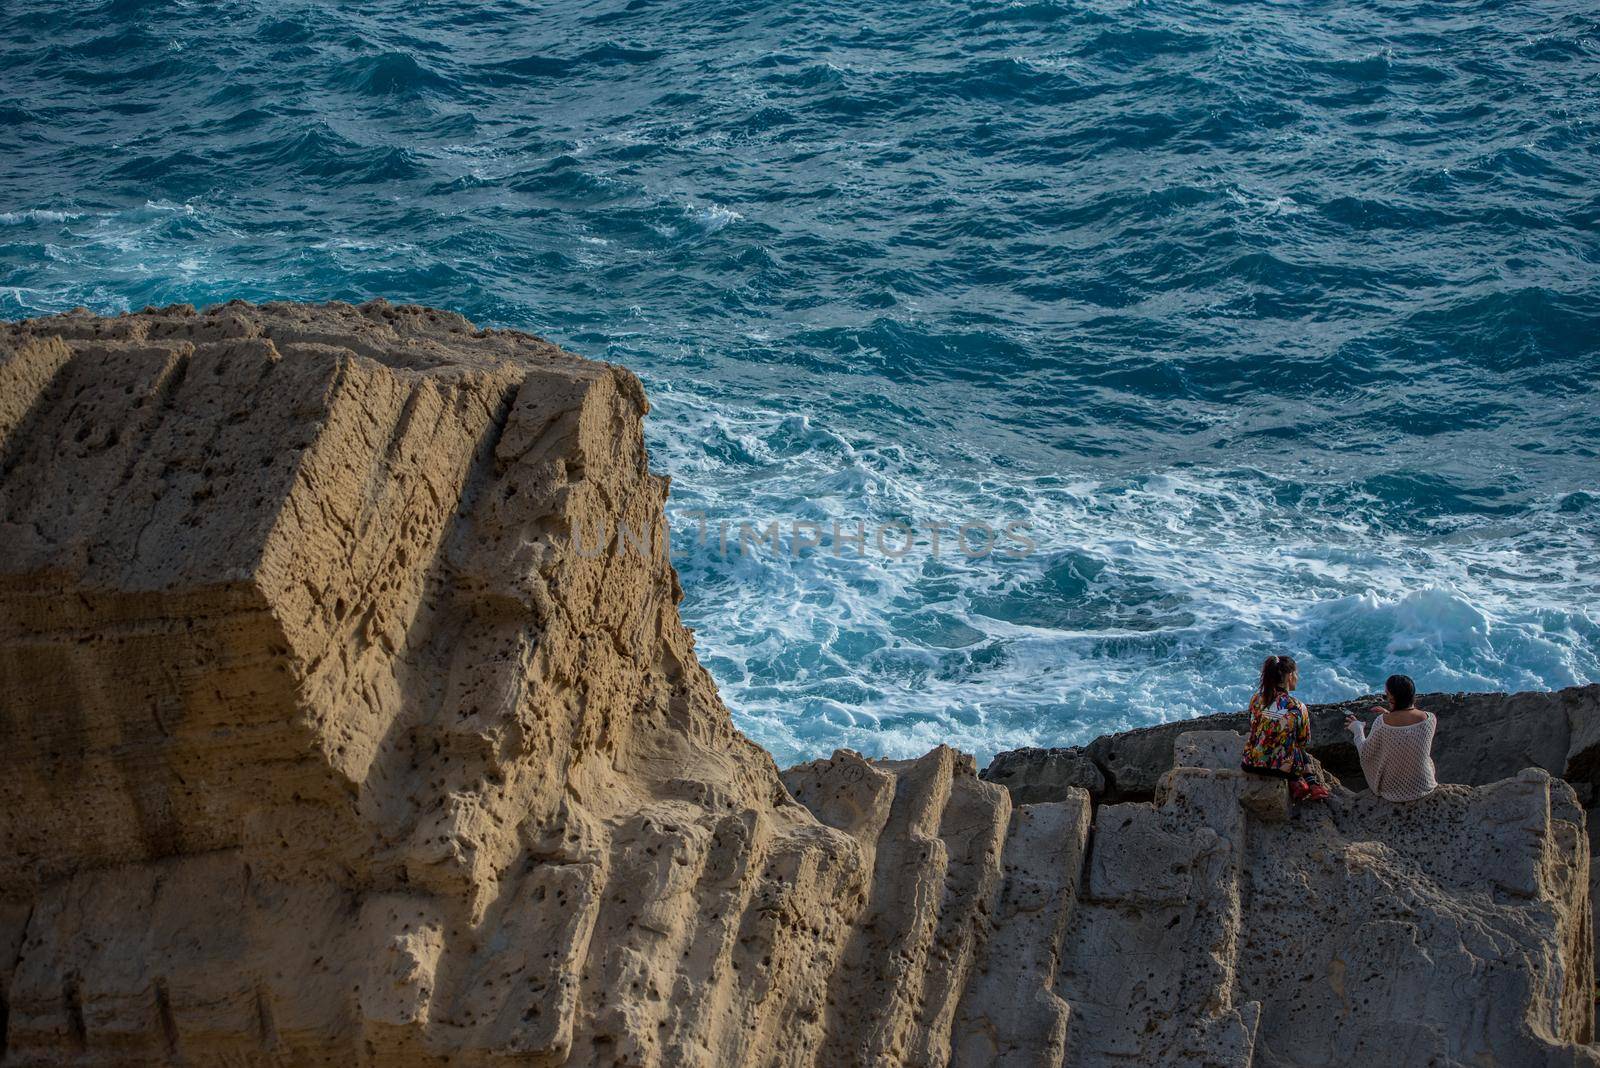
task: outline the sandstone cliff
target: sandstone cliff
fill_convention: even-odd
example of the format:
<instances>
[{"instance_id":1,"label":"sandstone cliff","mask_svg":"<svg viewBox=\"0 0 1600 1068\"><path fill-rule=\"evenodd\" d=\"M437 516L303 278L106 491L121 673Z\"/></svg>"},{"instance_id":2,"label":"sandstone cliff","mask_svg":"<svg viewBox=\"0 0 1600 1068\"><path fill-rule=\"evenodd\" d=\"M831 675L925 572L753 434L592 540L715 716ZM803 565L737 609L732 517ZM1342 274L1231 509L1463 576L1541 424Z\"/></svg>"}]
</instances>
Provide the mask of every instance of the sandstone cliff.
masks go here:
<instances>
[{"instance_id":1,"label":"sandstone cliff","mask_svg":"<svg viewBox=\"0 0 1600 1068\"><path fill-rule=\"evenodd\" d=\"M1600 914L1600 764L1600 684L1549 692L1505 693L1436 693L1419 695L1417 704L1438 714L1440 726L1432 748L1440 782L1483 786L1532 767L1568 781L1584 810L1592 862L1589 875L1591 906ZM1183 734L1198 730L1248 731L1246 714L1226 713L1102 736L1083 747L1021 749L998 754L980 777L1007 786L1015 804L1059 800L1076 788L1086 789L1097 802L1151 798L1161 777L1175 764L1175 747ZM1312 706L1314 754L1349 787L1365 788L1356 751L1342 723L1347 712L1369 719L1375 696L1340 703Z\"/></svg>"},{"instance_id":2,"label":"sandstone cliff","mask_svg":"<svg viewBox=\"0 0 1600 1068\"><path fill-rule=\"evenodd\" d=\"M82 312L0 328L0 1048L5 1064L1047 1065L1588 1064L1593 973L1582 812L1570 787L1538 769L1396 810L1341 792L1324 811L1289 813L1282 788L1235 772L1237 735L1198 732L1181 739L1146 801L1098 805L1076 788L1045 804L1018 804L948 748L909 762L872 762L847 752L784 772L733 728L676 612L680 592L665 551L664 480L649 471L640 427L647 405L636 378L513 332L478 330L457 315L383 304L178 307L106 320Z\"/></svg>"}]
</instances>

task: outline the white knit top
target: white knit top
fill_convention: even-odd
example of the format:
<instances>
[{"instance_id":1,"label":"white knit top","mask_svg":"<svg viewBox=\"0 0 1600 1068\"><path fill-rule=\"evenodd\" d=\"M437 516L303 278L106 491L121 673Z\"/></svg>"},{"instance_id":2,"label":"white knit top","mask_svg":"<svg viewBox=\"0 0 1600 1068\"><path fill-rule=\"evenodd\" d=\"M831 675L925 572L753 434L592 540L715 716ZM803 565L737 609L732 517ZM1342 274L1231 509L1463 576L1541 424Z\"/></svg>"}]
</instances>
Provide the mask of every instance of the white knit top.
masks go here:
<instances>
[{"instance_id":1,"label":"white knit top","mask_svg":"<svg viewBox=\"0 0 1600 1068\"><path fill-rule=\"evenodd\" d=\"M1368 735L1359 719L1351 727L1364 775L1373 793L1392 802L1412 801L1427 795L1437 786L1436 771L1430 752L1437 721L1433 713L1425 711L1423 720L1402 727L1387 724L1381 715L1375 718Z\"/></svg>"}]
</instances>

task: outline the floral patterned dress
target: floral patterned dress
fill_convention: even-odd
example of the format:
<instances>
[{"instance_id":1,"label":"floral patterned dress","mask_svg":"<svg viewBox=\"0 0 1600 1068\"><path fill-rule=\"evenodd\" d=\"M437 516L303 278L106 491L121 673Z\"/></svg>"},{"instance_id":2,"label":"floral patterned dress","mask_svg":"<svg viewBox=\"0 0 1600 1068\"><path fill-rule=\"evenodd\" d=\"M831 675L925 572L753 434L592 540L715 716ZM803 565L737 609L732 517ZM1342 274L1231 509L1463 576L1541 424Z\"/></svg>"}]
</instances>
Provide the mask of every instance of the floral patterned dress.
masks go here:
<instances>
[{"instance_id":1,"label":"floral patterned dress","mask_svg":"<svg viewBox=\"0 0 1600 1068\"><path fill-rule=\"evenodd\" d=\"M1250 726L1241 765L1248 770L1292 778L1303 778L1309 774L1307 751L1311 739L1309 710L1301 701L1284 693L1268 703L1259 692L1252 699L1249 710Z\"/></svg>"}]
</instances>

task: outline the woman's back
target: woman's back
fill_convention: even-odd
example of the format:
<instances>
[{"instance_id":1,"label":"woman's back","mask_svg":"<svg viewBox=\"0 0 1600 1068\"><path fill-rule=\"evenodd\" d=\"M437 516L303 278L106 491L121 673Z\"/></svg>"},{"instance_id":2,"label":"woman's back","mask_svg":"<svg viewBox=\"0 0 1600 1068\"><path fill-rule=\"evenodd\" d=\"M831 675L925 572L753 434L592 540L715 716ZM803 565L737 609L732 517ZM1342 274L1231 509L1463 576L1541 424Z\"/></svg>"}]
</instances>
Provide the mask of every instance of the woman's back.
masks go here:
<instances>
[{"instance_id":1,"label":"woman's back","mask_svg":"<svg viewBox=\"0 0 1600 1068\"><path fill-rule=\"evenodd\" d=\"M1421 709L1413 707L1404 710L1383 712L1381 718L1384 725L1394 727L1405 727L1425 721L1430 714Z\"/></svg>"},{"instance_id":2,"label":"woman's back","mask_svg":"<svg viewBox=\"0 0 1600 1068\"><path fill-rule=\"evenodd\" d=\"M1356 733L1362 768L1369 787L1376 795L1395 802L1416 800L1432 792L1437 787L1436 770L1430 755L1438 721L1431 712L1413 709L1419 719L1396 713L1388 713L1375 717L1369 734ZM1398 725L1389 721L1389 716L1410 721Z\"/></svg>"},{"instance_id":3,"label":"woman's back","mask_svg":"<svg viewBox=\"0 0 1600 1068\"><path fill-rule=\"evenodd\" d=\"M1298 671L1293 659L1287 656L1277 655L1267 658L1262 668L1261 683L1252 699L1249 711L1250 725L1241 762L1243 770L1291 779L1290 794L1297 801L1324 800L1330 795L1327 786L1314 778L1308 751L1310 740L1310 714L1305 704L1289 694L1298 684Z\"/></svg>"},{"instance_id":4,"label":"woman's back","mask_svg":"<svg viewBox=\"0 0 1600 1068\"><path fill-rule=\"evenodd\" d=\"M1296 777L1305 771L1305 749L1310 739L1310 723L1309 712L1301 701L1286 694L1278 694L1268 697L1258 692L1252 699L1249 710L1250 724L1245 746L1243 764L1247 769Z\"/></svg>"}]
</instances>

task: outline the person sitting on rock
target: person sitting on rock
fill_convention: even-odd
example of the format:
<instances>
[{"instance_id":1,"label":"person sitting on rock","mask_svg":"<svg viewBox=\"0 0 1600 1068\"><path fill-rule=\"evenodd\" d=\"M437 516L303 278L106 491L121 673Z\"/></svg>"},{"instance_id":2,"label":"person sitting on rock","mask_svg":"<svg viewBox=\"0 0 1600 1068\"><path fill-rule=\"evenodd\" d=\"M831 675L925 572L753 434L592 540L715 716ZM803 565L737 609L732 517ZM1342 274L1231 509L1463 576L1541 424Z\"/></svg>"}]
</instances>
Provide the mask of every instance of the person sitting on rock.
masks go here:
<instances>
[{"instance_id":1,"label":"person sitting on rock","mask_svg":"<svg viewBox=\"0 0 1600 1068\"><path fill-rule=\"evenodd\" d=\"M1313 775L1308 750L1310 742L1310 713L1305 704L1290 694L1298 685L1297 665L1290 656L1268 656L1262 667L1260 685L1249 706L1250 724L1241 766L1246 771L1290 779L1291 796L1297 801L1323 800L1329 797L1329 789Z\"/></svg>"},{"instance_id":2,"label":"person sitting on rock","mask_svg":"<svg viewBox=\"0 0 1600 1068\"><path fill-rule=\"evenodd\" d=\"M1366 781L1373 794L1392 802L1412 801L1427 796L1437 785L1435 766L1430 753L1437 722L1433 714L1415 707L1415 683L1407 675L1389 676L1385 686L1388 708L1374 706L1371 711L1376 714L1369 733L1354 713L1346 716L1345 725L1352 733Z\"/></svg>"}]
</instances>

